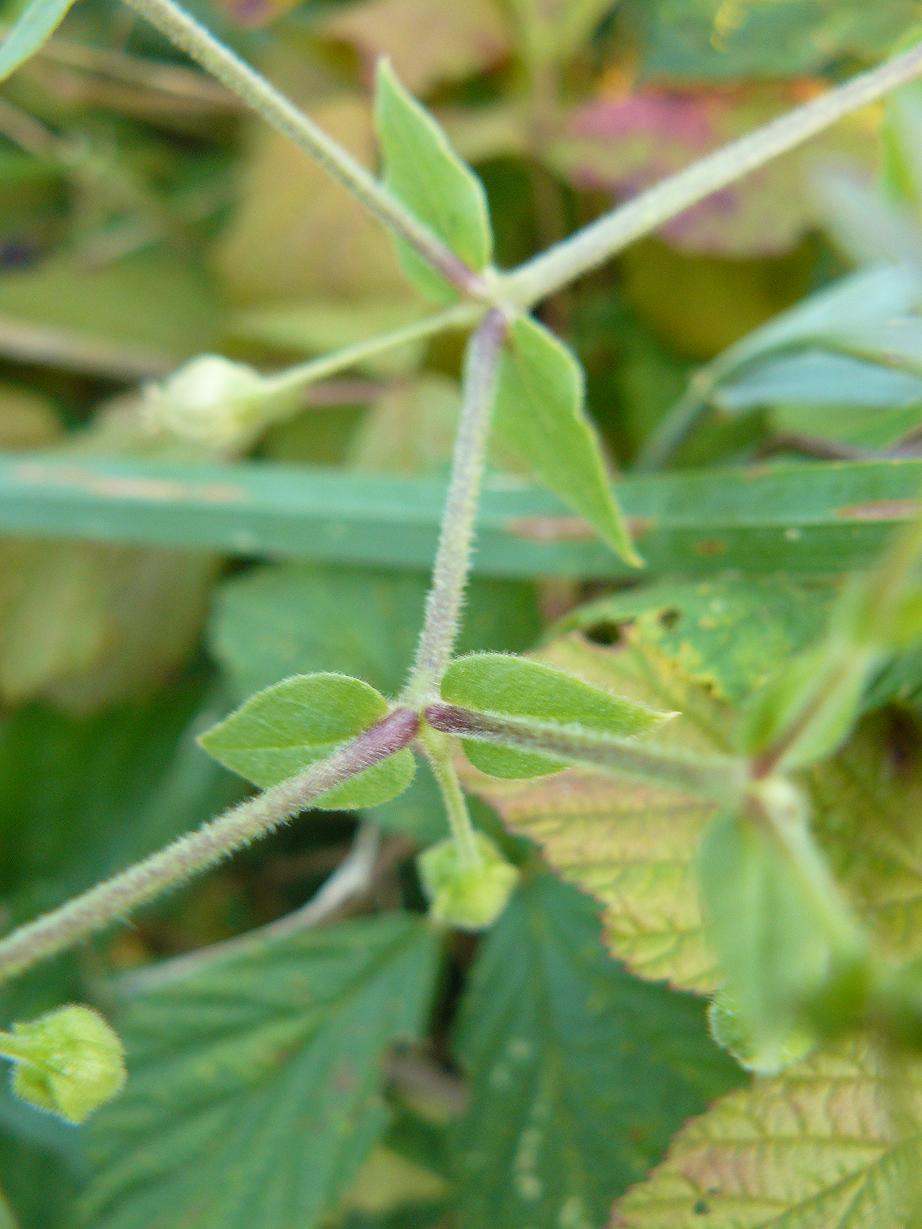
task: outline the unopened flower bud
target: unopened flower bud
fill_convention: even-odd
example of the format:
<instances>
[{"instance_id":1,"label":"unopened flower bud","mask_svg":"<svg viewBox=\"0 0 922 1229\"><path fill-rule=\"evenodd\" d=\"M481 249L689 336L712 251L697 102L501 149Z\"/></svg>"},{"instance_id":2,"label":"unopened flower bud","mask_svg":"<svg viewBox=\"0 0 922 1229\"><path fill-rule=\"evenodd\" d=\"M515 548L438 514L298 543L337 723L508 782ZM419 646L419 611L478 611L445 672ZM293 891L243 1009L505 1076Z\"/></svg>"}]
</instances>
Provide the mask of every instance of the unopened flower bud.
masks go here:
<instances>
[{"instance_id":1,"label":"unopened flower bud","mask_svg":"<svg viewBox=\"0 0 922 1229\"><path fill-rule=\"evenodd\" d=\"M431 907L431 915L435 920L458 929L475 931L487 928L499 917L509 900L519 878L519 871L508 862L494 844L482 834L477 834L476 840L480 858L478 865L468 865L464 860L455 841L449 838L420 854L417 863L423 887Z\"/></svg>"},{"instance_id":2,"label":"unopened flower bud","mask_svg":"<svg viewBox=\"0 0 922 1229\"><path fill-rule=\"evenodd\" d=\"M7 1048L0 1039L0 1055L7 1050L15 1062L12 1085L15 1095L36 1107L54 1113L72 1123L81 1123L96 1109L114 1097L123 1087L126 1078L123 1047L119 1037L99 1014L87 1007L72 1005L52 1012L33 1021L14 1024Z\"/></svg>"},{"instance_id":3,"label":"unopened flower bud","mask_svg":"<svg viewBox=\"0 0 922 1229\"><path fill-rule=\"evenodd\" d=\"M250 444L255 435L279 413L280 396L269 384L266 378L250 366L215 355L203 355L188 362L166 380L148 386L145 392L146 414L152 425L180 436L222 450L241 449Z\"/></svg>"}]
</instances>

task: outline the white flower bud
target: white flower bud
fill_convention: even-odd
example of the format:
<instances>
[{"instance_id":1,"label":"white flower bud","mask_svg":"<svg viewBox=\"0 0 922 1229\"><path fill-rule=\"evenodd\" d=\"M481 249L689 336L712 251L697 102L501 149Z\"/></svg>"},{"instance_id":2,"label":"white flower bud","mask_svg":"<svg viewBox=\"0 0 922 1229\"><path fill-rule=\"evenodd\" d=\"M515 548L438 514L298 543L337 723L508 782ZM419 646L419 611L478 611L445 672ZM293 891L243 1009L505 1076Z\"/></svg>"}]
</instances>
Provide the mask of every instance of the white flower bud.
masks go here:
<instances>
[{"instance_id":1,"label":"white flower bud","mask_svg":"<svg viewBox=\"0 0 922 1229\"><path fill-rule=\"evenodd\" d=\"M152 425L181 437L222 450L244 448L266 423L272 419L279 403L279 397L259 372L245 364L232 361L217 355L203 355L188 362L166 380L148 386L145 392L145 412Z\"/></svg>"}]
</instances>

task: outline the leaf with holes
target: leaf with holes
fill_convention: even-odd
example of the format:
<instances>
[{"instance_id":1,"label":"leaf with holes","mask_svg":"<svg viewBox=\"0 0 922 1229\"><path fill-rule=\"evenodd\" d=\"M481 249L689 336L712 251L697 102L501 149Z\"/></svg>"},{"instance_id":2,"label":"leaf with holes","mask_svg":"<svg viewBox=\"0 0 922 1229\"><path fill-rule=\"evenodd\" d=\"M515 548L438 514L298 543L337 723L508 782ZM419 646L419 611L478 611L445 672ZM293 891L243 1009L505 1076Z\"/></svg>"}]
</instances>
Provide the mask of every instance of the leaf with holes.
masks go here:
<instances>
[{"instance_id":1,"label":"leaf with holes","mask_svg":"<svg viewBox=\"0 0 922 1229\"><path fill-rule=\"evenodd\" d=\"M222 764L264 788L273 785L326 757L388 715L389 705L381 694L364 682L338 673L293 676L256 694L231 715L200 737L200 744ZM323 795L311 805L320 809L348 809L372 806L398 796L412 781L416 765L411 751L405 748Z\"/></svg>"}]
</instances>

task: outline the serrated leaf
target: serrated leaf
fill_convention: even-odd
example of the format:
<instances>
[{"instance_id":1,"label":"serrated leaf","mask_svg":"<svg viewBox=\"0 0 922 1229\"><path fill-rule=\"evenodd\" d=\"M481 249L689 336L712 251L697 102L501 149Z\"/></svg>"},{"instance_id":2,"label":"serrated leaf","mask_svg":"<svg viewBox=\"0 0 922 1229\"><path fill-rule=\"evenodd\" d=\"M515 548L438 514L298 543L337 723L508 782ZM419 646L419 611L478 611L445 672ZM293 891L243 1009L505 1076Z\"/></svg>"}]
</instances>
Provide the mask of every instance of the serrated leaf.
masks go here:
<instances>
[{"instance_id":1,"label":"serrated leaf","mask_svg":"<svg viewBox=\"0 0 922 1229\"><path fill-rule=\"evenodd\" d=\"M877 950L896 960L908 962L922 954L922 832L915 818L922 813L922 755L916 730L898 717L885 711L867 718L839 754L804 775L812 807L814 830L830 864L834 876L843 887L862 921L870 930Z\"/></svg>"},{"instance_id":2,"label":"serrated leaf","mask_svg":"<svg viewBox=\"0 0 922 1229\"><path fill-rule=\"evenodd\" d=\"M471 774L468 787L491 803L514 831L537 840L550 866L566 880L594 896L603 904L607 940L613 953L646 978L667 978L682 989L712 989L715 983L713 957L703 933L693 863L694 853L714 807L672 788L570 770L536 782L502 782ZM681 715L662 726L652 742L688 753L727 752L732 731L731 710L685 676L680 663L665 655L661 647L647 643L640 627L625 627L618 649L603 648L572 635L556 641L541 653L542 662L580 675L592 684Z\"/></svg>"},{"instance_id":3,"label":"serrated leaf","mask_svg":"<svg viewBox=\"0 0 922 1229\"><path fill-rule=\"evenodd\" d=\"M485 194L479 180L452 150L445 135L427 111L405 90L386 61L382 61L378 68L375 107L376 126L383 157L385 183L407 208L471 268L479 272L489 266L492 256L492 236ZM402 244L398 245L404 268L420 289L438 299L453 298L456 292L417 255Z\"/></svg>"},{"instance_id":4,"label":"serrated leaf","mask_svg":"<svg viewBox=\"0 0 922 1229\"><path fill-rule=\"evenodd\" d=\"M4 80L26 61L33 56L52 35L72 7L74 0L29 0L0 43L0 81Z\"/></svg>"},{"instance_id":5,"label":"serrated leaf","mask_svg":"<svg viewBox=\"0 0 922 1229\"><path fill-rule=\"evenodd\" d=\"M819 1054L776 1077L759 1080L752 1088L731 1093L679 1133L664 1163L616 1205L611 1229L831 1229L877 1229L914 1224L908 1217L909 1175L920 1164L918 1131L909 1138L894 1138L891 1115L897 1086L900 1090L898 1104L922 1119L922 1069L918 1062L905 1063L889 1072L856 1044Z\"/></svg>"},{"instance_id":6,"label":"serrated leaf","mask_svg":"<svg viewBox=\"0 0 922 1229\"><path fill-rule=\"evenodd\" d=\"M127 1047L130 1078L124 1097L100 1113L90 1131L93 1178L81 1202L78 1223L88 1229L298 1229L313 1229L340 1198L386 1126L387 1112L381 1098L383 1055L394 1041L418 1036L425 1023L438 959L435 935L417 920L401 915L381 915L268 943L260 941L185 978L127 1002L118 1022Z\"/></svg>"},{"instance_id":7,"label":"serrated leaf","mask_svg":"<svg viewBox=\"0 0 922 1229\"><path fill-rule=\"evenodd\" d=\"M626 525L607 480L597 438L584 411L585 385L583 372L573 353L541 324L524 316L512 322L502 353L497 376L495 427L509 447L526 459L540 481L589 522L611 548L625 560L638 566L640 561L632 545Z\"/></svg>"},{"instance_id":8,"label":"serrated leaf","mask_svg":"<svg viewBox=\"0 0 922 1229\"><path fill-rule=\"evenodd\" d=\"M471 1104L453 1136L459 1188L459 1228L556 1229L563 1225L577 1229L601 1225L613 1198L654 1162L685 1117L740 1081L739 1073L707 1036L702 1005L689 997L637 982L610 959L600 940L598 917L588 899L544 874L522 888L482 947L462 1004L455 1049L471 1078Z\"/></svg>"},{"instance_id":9,"label":"serrated leaf","mask_svg":"<svg viewBox=\"0 0 922 1229\"><path fill-rule=\"evenodd\" d=\"M645 733L658 727L669 715L588 684L578 677L531 660L504 654L478 654L453 660L442 679L441 692L444 701L491 716L531 719L544 724L565 726L572 732L585 731L622 737ZM565 765L550 757L510 750L504 747L463 740L466 755L477 768L491 775L506 778L532 777L560 771Z\"/></svg>"},{"instance_id":10,"label":"serrated leaf","mask_svg":"<svg viewBox=\"0 0 922 1229\"><path fill-rule=\"evenodd\" d=\"M385 717L391 708L380 693L360 680L333 673L294 676L258 692L231 715L200 737L199 743L219 762L263 788L276 784L323 758ZM412 781L416 765L411 750L404 749L321 796L312 806L319 809L349 809L372 806L398 796Z\"/></svg>"},{"instance_id":11,"label":"serrated leaf","mask_svg":"<svg viewBox=\"0 0 922 1229\"><path fill-rule=\"evenodd\" d=\"M693 868L696 851L713 809L680 792L573 771L535 782L502 782L471 774L468 787L492 804L514 831L537 840L552 868L603 903L608 942L614 953L644 977L666 978L684 989L712 990L717 983L711 951L704 935ZM866 719L839 754L798 777L808 793L814 835L832 872L861 923L869 929L878 950L901 962L922 954L922 841L914 816L922 812L922 756L914 730L885 710ZM597 646L574 634L554 642L541 653L542 661L580 673L592 682L682 714L658 730L652 742L702 754L726 751L740 715L687 675L699 671L701 656L687 653L682 639L672 642L640 618L633 626L622 626L617 648ZM707 660L707 630L701 626L694 634ZM725 625L713 629L728 655ZM786 659L782 641L778 642L778 660Z\"/></svg>"}]
</instances>

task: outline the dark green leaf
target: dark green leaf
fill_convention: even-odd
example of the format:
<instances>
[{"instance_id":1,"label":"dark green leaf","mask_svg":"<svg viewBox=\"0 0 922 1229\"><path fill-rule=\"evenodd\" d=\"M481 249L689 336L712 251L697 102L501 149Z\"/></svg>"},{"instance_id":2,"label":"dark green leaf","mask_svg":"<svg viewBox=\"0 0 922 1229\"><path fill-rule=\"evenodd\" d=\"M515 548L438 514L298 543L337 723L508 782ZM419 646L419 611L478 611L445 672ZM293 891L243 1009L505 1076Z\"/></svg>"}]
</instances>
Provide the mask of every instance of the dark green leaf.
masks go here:
<instances>
[{"instance_id":1,"label":"dark green leaf","mask_svg":"<svg viewBox=\"0 0 922 1229\"><path fill-rule=\"evenodd\" d=\"M340 674L322 673L294 676L258 692L231 715L200 737L200 744L223 765L265 788L294 775L332 752L385 717L391 709L382 695L363 681ZM342 810L372 806L393 799L411 783L415 769L413 753L406 748L323 795L311 805L323 809Z\"/></svg>"},{"instance_id":2,"label":"dark green leaf","mask_svg":"<svg viewBox=\"0 0 922 1229\"><path fill-rule=\"evenodd\" d=\"M203 695L200 688L182 687L137 705L116 707L99 716L80 718L32 706L0 722L0 776L4 783L0 819L0 843L4 850L0 879L4 908L16 921L53 906L157 848L235 800L240 788L195 745L195 733L215 720L220 711L214 699Z\"/></svg>"},{"instance_id":3,"label":"dark green leaf","mask_svg":"<svg viewBox=\"0 0 922 1229\"><path fill-rule=\"evenodd\" d=\"M395 1040L416 1037L424 1026L435 973L437 943L433 932L413 918L391 914L268 943L254 940L246 950L128 1002L118 1022L127 1045L130 1080L124 1096L99 1113L90 1131L95 1174L81 1205L79 1225L94 1229L313 1229L339 1200L386 1125L387 1113L381 1099L383 1054Z\"/></svg>"},{"instance_id":4,"label":"dark green leaf","mask_svg":"<svg viewBox=\"0 0 922 1229\"><path fill-rule=\"evenodd\" d=\"M611 958L601 943L599 920L587 899L549 876L541 876L518 893L482 948L462 1008L455 1049L472 1078L471 1105L456 1134L461 1229L561 1229L595 1229L605 1223L612 1200L660 1158L671 1136L684 1120L739 1081L738 1070L709 1040L700 1001L631 979Z\"/></svg>"}]
</instances>

